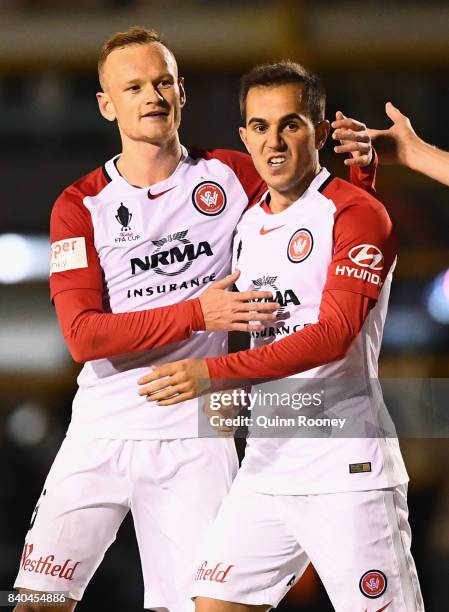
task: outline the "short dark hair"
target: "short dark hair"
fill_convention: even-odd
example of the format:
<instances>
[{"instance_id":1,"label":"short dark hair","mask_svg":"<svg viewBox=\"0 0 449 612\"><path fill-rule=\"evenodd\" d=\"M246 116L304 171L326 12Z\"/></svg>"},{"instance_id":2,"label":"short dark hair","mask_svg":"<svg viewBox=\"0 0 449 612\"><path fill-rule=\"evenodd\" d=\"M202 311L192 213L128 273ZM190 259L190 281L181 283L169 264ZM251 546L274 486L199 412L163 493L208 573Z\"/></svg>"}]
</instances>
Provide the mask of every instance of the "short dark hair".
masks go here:
<instances>
[{"instance_id":1,"label":"short dark hair","mask_svg":"<svg viewBox=\"0 0 449 612\"><path fill-rule=\"evenodd\" d=\"M256 66L241 77L241 83L239 99L241 116L244 123L246 123L246 102L248 93L252 88L260 86L269 87L274 87L286 84L297 83L301 84L304 89L304 93L310 118L315 125L324 119L326 95L323 83L318 77L299 64L289 60L285 60L274 63L267 63Z\"/></svg>"},{"instance_id":2,"label":"short dark hair","mask_svg":"<svg viewBox=\"0 0 449 612\"><path fill-rule=\"evenodd\" d=\"M174 57L174 54L164 41L159 33L155 30L138 26L134 26L123 32L117 32L108 39L106 40L101 49L98 60L98 71L100 82L102 81L102 72L104 64L107 58L112 51L123 48L130 45L140 45L154 43L159 43L166 47Z\"/></svg>"}]
</instances>

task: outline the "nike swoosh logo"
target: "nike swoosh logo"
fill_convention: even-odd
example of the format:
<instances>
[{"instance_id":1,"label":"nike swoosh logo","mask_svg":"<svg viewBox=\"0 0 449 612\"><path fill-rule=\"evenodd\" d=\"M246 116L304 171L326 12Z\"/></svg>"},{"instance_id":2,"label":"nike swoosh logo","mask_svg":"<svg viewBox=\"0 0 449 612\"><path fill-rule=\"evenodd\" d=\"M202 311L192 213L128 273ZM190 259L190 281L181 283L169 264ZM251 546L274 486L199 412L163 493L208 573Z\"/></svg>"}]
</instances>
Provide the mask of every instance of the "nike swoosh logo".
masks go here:
<instances>
[{"instance_id":1,"label":"nike swoosh logo","mask_svg":"<svg viewBox=\"0 0 449 612\"><path fill-rule=\"evenodd\" d=\"M148 198L152 200L156 199L162 196L170 191L176 187L176 186L173 187L166 190L156 194L152 194L150 189L149 191L148 189Z\"/></svg>"},{"instance_id":2,"label":"nike swoosh logo","mask_svg":"<svg viewBox=\"0 0 449 612\"><path fill-rule=\"evenodd\" d=\"M260 230L260 235L265 235L271 232L281 228L285 226L285 224L280 226L279 226L267 229L266 230L263 226Z\"/></svg>"},{"instance_id":3,"label":"nike swoosh logo","mask_svg":"<svg viewBox=\"0 0 449 612\"><path fill-rule=\"evenodd\" d=\"M381 608L376 611L378 612L383 612L387 607L391 604L393 600L389 600L391 601L386 604L386 605ZM368 612L367 608L365 612Z\"/></svg>"}]
</instances>

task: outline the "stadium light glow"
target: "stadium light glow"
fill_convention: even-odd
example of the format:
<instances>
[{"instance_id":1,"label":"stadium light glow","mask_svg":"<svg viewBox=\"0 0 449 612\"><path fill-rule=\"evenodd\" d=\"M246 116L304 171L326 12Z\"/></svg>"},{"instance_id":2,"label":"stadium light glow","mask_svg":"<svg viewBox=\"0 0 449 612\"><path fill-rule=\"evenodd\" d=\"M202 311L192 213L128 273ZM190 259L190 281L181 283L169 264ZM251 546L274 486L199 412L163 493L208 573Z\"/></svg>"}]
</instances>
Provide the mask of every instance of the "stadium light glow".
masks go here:
<instances>
[{"instance_id":1,"label":"stadium light glow","mask_svg":"<svg viewBox=\"0 0 449 612\"><path fill-rule=\"evenodd\" d=\"M427 296L427 308L430 315L433 320L441 324L449 324L449 269L437 276L435 280L430 285Z\"/></svg>"},{"instance_id":2,"label":"stadium light glow","mask_svg":"<svg viewBox=\"0 0 449 612\"><path fill-rule=\"evenodd\" d=\"M49 263L50 255L49 240L47 236L30 236L10 233L0 235L0 283L7 284L38 280L47 280L49 273Z\"/></svg>"},{"instance_id":3,"label":"stadium light glow","mask_svg":"<svg viewBox=\"0 0 449 612\"><path fill-rule=\"evenodd\" d=\"M23 403L16 408L9 417L6 425L6 429L11 439L18 444L22 446L31 446L39 444L43 440L47 433L48 427L48 419L46 414L41 405L35 402L28 401Z\"/></svg>"}]
</instances>

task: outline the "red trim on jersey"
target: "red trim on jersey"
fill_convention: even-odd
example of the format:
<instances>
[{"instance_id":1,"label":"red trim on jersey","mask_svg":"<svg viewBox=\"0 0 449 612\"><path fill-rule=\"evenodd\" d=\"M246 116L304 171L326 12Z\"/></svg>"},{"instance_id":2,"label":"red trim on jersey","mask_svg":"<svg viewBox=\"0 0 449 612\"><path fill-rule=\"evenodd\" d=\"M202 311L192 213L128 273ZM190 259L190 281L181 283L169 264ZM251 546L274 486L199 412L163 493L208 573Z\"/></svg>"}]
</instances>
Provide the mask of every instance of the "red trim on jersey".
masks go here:
<instances>
[{"instance_id":1,"label":"red trim on jersey","mask_svg":"<svg viewBox=\"0 0 449 612\"><path fill-rule=\"evenodd\" d=\"M88 267L53 273L50 278L51 297L54 302L61 329L74 359L80 362L151 349L188 338L194 330L204 330L204 321L199 300L191 300L168 306L133 313L106 313L102 300L104 286L103 273L94 242L94 230L90 213L82 201L85 197L98 195L109 182L102 168L98 168L66 189L57 200L52 211L50 225L51 242L72 238L85 237Z\"/></svg>"},{"instance_id":2,"label":"red trim on jersey","mask_svg":"<svg viewBox=\"0 0 449 612\"><path fill-rule=\"evenodd\" d=\"M383 284L396 258L398 245L396 236L393 231L392 223L384 206L367 192L341 179L335 177L323 188L322 195L332 200L335 207L333 235L334 249L332 261L329 267L325 289L341 289L364 294L374 299L378 298ZM364 247L370 260L361 261L361 264L357 264L357 255Z\"/></svg>"},{"instance_id":3,"label":"red trim on jersey","mask_svg":"<svg viewBox=\"0 0 449 612\"><path fill-rule=\"evenodd\" d=\"M219 357L206 359L211 379L277 379L308 370L343 358L361 329L365 320L375 301L365 296L345 291L331 290L323 292L318 323L308 325L303 329L268 345ZM221 383L215 383L214 387L219 388Z\"/></svg>"},{"instance_id":4,"label":"red trim on jersey","mask_svg":"<svg viewBox=\"0 0 449 612\"><path fill-rule=\"evenodd\" d=\"M261 208L268 214L274 214L266 201L263 201L261 204Z\"/></svg>"},{"instance_id":5,"label":"red trim on jersey","mask_svg":"<svg viewBox=\"0 0 449 612\"><path fill-rule=\"evenodd\" d=\"M71 289L97 289L102 292L103 288L103 275L98 256L94 243L94 230L90 213L84 204L83 199L88 196L97 196L109 182L102 168L98 168L68 187L58 198L53 207L50 220L50 243L71 238L84 237L86 248L88 267L53 273L50 277L50 289L52 301L59 292Z\"/></svg>"},{"instance_id":6,"label":"red trim on jersey","mask_svg":"<svg viewBox=\"0 0 449 612\"><path fill-rule=\"evenodd\" d=\"M332 200L336 208L333 233L334 253L321 299L318 323L309 325L304 329L268 345L216 358L206 358L211 379L229 379L280 378L311 369L343 358L361 329L368 314L378 298L382 285L396 257L396 242L389 217L381 203L364 191L341 179L333 178L325 184L321 194ZM361 265L351 260L350 253L357 253L359 245L372 245ZM377 250L383 254L382 265ZM370 263L374 268L383 267L379 270L369 268ZM376 285L374 274L380 280Z\"/></svg>"},{"instance_id":7,"label":"red trim on jersey","mask_svg":"<svg viewBox=\"0 0 449 612\"><path fill-rule=\"evenodd\" d=\"M189 154L193 159L202 158L206 160L216 159L227 165L234 172L242 186L247 196L249 205L256 203L267 189L266 185L257 172L249 155L245 153L238 151L223 149L203 149L196 147L189 148Z\"/></svg>"},{"instance_id":8,"label":"red trim on jersey","mask_svg":"<svg viewBox=\"0 0 449 612\"><path fill-rule=\"evenodd\" d=\"M74 289L58 293L55 298L56 311L62 332L74 360L81 363L96 359L111 357L116 355L149 350L188 338L196 330L204 330L204 321L200 303L198 299L189 300L172 305L132 313L104 313L101 292L94 290L80 290Z\"/></svg>"},{"instance_id":9,"label":"red trim on jersey","mask_svg":"<svg viewBox=\"0 0 449 612\"><path fill-rule=\"evenodd\" d=\"M373 154L371 162L366 167L351 166L349 172L349 179L351 183L374 195L376 194L375 185L377 176L378 160L377 154L374 148L372 148Z\"/></svg>"}]
</instances>

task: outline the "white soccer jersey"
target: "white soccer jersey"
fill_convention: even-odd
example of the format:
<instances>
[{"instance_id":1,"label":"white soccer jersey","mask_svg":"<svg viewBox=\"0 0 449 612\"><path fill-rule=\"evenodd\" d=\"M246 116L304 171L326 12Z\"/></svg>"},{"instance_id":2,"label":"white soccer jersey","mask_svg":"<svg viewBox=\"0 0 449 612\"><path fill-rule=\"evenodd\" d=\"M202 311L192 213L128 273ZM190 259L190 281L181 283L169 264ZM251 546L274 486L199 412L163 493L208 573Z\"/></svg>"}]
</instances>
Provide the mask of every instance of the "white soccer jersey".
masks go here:
<instances>
[{"instance_id":1,"label":"white soccer jersey","mask_svg":"<svg viewBox=\"0 0 449 612\"><path fill-rule=\"evenodd\" d=\"M172 304L199 296L210 283L230 273L232 236L237 222L250 201L258 197L263 189L263 183L246 154L222 150L189 152L183 148L181 161L172 175L149 189L135 187L126 182L117 170L114 158L65 190L54 206L51 222L52 255L51 294L53 299L59 292L74 289L101 289L106 312L117 313L139 311ZM197 436L197 402L192 400L174 407L160 407L139 396L137 380L155 364L187 358L221 354L226 351L226 333L195 332L187 340L149 351L90 361L85 364L78 378L79 389L75 397L69 433L125 439L166 439Z\"/></svg>"},{"instance_id":2,"label":"white soccer jersey","mask_svg":"<svg viewBox=\"0 0 449 612\"><path fill-rule=\"evenodd\" d=\"M287 494L325 493L396 486L408 480L395 432L377 385L377 364L396 254L394 239L386 238L384 219L390 223L383 206L367 193L342 180L331 177L323 168L302 196L288 208L272 215L264 199L247 211L238 225L234 245L234 264L242 271L237 283L239 290L271 290L281 305L278 315L283 321L283 327L272 326L261 332L252 332L252 348L272 343L317 322L323 290L338 289L362 294L377 300L367 317L361 331L344 358L290 377L289 381L276 381L253 387L252 393L283 392L317 393L317 407L310 402L299 410L272 408L256 408L251 415L253 420L244 461L237 477L261 492ZM284 430L270 421L266 429L257 416L306 417L305 423ZM306 422L311 417L334 417L337 425L312 431Z\"/></svg>"}]
</instances>

